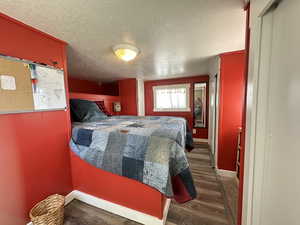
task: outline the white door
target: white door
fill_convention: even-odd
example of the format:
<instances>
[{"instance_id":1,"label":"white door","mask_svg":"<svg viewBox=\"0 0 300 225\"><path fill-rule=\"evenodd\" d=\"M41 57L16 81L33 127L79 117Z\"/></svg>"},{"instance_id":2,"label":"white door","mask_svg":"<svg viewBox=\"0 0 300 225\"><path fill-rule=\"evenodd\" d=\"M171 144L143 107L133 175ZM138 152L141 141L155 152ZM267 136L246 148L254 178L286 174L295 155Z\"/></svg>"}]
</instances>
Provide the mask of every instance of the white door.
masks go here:
<instances>
[{"instance_id":1,"label":"white door","mask_svg":"<svg viewBox=\"0 0 300 225\"><path fill-rule=\"evenodd\" d=\"M282 0L279 4L264 15L262 19L261 51L257 103L256 132L256 140L254 169L253 212L252 225L300 225L300 167L300 0Z\"/></svg>"}]
</instances>

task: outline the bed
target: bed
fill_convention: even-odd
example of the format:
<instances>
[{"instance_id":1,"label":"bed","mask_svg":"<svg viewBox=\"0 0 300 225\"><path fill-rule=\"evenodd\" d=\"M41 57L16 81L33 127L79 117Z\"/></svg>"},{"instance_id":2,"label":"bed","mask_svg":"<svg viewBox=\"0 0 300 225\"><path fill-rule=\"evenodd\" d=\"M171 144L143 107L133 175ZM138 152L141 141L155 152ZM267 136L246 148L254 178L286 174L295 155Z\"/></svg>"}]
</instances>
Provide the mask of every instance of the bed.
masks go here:
<instances>
[{"instance_id":1,"label":"bed","mask_svg":"<svg viewBox=\"0 0 300 225\"><path fill-rule=\"evenodd\" d=\"M150 117L124 116L96 117L96 119L89 119L96 114L92 112L87 121L73 122L72 127L72 137L70 141L73 184L76 189L98 197L153 216L162 219L164 207L167 198L174 198L177 202L182 203L196 198L196 193L185 152L185 148L188 142L187 128L185 119L173 117ZM73 112L77 110L73 102L73 107L71 106ZM80 104L82 100L73 100Z\"/></svg>"}]
</instances>

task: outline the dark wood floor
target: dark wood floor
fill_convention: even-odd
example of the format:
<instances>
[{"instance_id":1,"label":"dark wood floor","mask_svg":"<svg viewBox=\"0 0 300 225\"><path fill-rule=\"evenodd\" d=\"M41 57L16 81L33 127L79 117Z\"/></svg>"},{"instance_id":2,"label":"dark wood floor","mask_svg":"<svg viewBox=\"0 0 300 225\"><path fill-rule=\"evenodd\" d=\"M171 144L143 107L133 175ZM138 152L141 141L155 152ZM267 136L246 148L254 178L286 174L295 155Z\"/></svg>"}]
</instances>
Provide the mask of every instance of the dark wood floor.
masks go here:
<instances>
[{"instance_id":1,"label":"dark wood floor","mask_svg":"<svg viewBox=\"0 0 300 225\"><path fill-rule=\"evenodd\" d=\"M208 148L206 145L201 144L196 147L188 156L195 183L198 193L197 199L184 204L177 204L176 202L172 201L168 215L167 221L167 225L232 225L232 219L225 204L223 188L220 182L217 178L215 171L212 169L210 155ZM104 211L88 205L74 199L65 209L65 221L64 225L138 225L138 223L134 222L113 214Z\"/></svg>"},{"instance_id":2,"label":"dark wood floor","mask_svg":"<svg viewBox=\"0 0 300 225\"><path fill-rule=\"evenodd\" d=\"M225 193L225 197L228 203L228 207L232 216L235 222L237 220L238 202L239 186L236 176L230 176L218 175L219 180L222 182L224 189Z\"/></svg>"}]
</instances>

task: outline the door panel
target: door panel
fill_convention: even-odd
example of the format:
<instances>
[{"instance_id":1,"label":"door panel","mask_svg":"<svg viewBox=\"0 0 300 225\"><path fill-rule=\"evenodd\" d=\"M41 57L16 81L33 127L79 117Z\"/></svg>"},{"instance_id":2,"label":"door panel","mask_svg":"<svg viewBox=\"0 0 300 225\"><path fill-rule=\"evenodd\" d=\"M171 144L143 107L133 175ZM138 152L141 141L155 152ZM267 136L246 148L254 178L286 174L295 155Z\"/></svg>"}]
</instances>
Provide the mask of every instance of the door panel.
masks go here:
<instances>
[{"instance_id":1,"label":"door panel","mask_svg":"<svg viewBox=\"0 0 300 225\"><path fill-rule=\"evenodd\" d=\"M273 12L273 18L271 44L271 52L269 72L269 87L267 99L266 142L266 148L261 150L265 152L265 159L263 170L263 180L260 225L280 225L284 224L293 225L300 225L299 219L300 211L299 205L300 199L300 180L299 176L300 166L300 72L299 68L300 62L300 34L299 23L300 1L290 0L283 0Z\"/></svg>"}]
</instances>

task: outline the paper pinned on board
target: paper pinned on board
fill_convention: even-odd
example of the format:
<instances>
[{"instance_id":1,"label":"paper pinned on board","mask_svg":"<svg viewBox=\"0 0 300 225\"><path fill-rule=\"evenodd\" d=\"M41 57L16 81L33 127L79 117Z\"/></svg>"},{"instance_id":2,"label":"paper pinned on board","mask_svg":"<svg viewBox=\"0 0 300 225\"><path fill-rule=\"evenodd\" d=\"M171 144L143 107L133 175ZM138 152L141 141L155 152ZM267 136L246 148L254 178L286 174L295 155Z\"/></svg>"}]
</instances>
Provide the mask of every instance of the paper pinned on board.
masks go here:
<instances>
[{"instance_id":1,"label":"paper pinned on board","mask_svg":"<svg viewBox=\"0 0 300 225\"><path fill-rule=\"evenodd\" d=\"M7 75L0 75L0 88L4 90L16 90L16 84L15 77Z\"/></svg>"}]
</instances>

